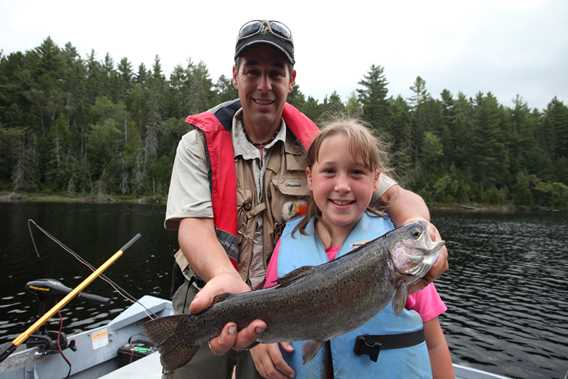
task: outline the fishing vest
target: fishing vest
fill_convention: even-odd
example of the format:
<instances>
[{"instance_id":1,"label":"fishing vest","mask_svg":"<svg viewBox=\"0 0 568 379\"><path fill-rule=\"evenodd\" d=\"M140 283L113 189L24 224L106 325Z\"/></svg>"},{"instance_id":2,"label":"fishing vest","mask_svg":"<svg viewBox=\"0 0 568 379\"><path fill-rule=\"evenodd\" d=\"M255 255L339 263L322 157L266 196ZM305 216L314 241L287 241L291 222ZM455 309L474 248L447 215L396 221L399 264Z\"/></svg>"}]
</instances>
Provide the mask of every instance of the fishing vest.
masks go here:
<instances>
[{"instance_id":1,"label":"fishing vest","mask_svg":"<svg viewBox=\"0 0 568 379\"><path fill-rule=\"evenodd\" d=\"M316 125L306 116L290 104L285 103L282 116L287 126L286 141L282 147L273 147L267 162L263 186L264 194L263 199L257 199L252 171L240 160L235 159L231 132L234 114L241 108L240 100L233 100L219 105L211 110L195 115L187 116L186 122L200 130L204 136L210 171L211 199L215 226L218 238L232 262L246 281L253 253L254 235L256 228L256 216L263 215L263 252L265 265L269 258L286 221L292 216L300 201L305 202L308 192L305 176L305 152L319 131Z\"/></svg>"},{"instance_id":2,"label":"fishing vest","mask_svg":"<svg viewBox=\"0 0 568 379\"><path fill-rule=\"evenodd\" d=\"M423 378L432 378L431 369L427 347L425 341L410 347L381 350L375 363L366 355L355 355L354 348L357 336L395 334L413 332L423 328L423 323L419 314L412 310L404 309L399 315L395 315L392 300L386 307L363 325L343 335L331 339L330 346L334 379L351 378L387 378L392 379ZM324 246L315 235L313 218L306 227L306 236L298 231L292 237L291 233L301 219L297 218L288 222L281 236L277 265L277 273L279 278L299 267L318 265L328 262ZM361 219L349 235L338 253L337 257L344 255L357 245L373 239L393 229L393 225L388 218L379 217L365 213ZM296 378L325 378L325 351L323 347L312 360L304 365L302 361L303 341L293 341L294 353L283 353L287 361L296 372Z\"/></svg>"}]
</instances>

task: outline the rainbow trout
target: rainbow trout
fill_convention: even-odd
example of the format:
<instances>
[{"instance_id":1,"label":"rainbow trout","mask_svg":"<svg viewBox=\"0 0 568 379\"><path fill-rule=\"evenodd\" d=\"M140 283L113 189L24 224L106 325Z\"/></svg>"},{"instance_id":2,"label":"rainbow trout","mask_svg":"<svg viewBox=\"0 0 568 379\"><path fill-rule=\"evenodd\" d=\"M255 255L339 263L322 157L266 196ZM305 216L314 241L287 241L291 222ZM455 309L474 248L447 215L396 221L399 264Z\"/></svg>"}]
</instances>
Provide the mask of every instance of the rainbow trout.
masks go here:
<instances>
[{"instance_id":1,"label":"rainbow trout","mask_svg":"<svg viewBox=\"0 0 568 379\"><path fill-rule=\"evenodd\" d=\"M280 279L276 287L237 294L219 295L211 307L196 315L176 315L159 318L145 323L144 328L148 336L159 348L162 365L168 372L188 363L201 345L206 344L212 338L219 335L224 325L230 321L236 322L239 330L257 318L263 320L269 325L258 341L264 343L298 340L312 340L306 345L303 357L305 363L314 357L323 342L354 329L367 321L381 310L392 300L396 312L400 312L405 305L408 286L423 277L429 270L437 258L445 241L432 241L429 236L426 222L420 221L398 228L353 250L333 261L317 266L302 266Z\"/></svg>"}]
</instances>

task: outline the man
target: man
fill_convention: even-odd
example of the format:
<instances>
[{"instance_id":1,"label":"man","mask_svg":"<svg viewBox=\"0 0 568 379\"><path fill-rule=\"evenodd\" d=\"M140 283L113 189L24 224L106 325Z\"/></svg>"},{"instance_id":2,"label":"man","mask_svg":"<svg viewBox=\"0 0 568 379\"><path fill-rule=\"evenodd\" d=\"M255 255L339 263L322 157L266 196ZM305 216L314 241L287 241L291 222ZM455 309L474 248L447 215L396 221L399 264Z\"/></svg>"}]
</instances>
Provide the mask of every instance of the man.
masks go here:
<instances>
[{"instance_id":1,"label":"man","mask_svg":"<svg viewBox=\"0 0 568 379\"><path fill-rule=\"evenodd\" d=\"M303 210L308 192L305 178L303 160L307 148L318 131L314 123L286 102L295 82L293 37L288 27L278 21L254 20L242 25L237 38L233 82L240 99L222 104L207 112L189 117L185 120L196 128L185 135L179 143L172 173L165 223L168 229L178 228L179 250L175 257L186 278L172 298L177 313L198 313L211 305L214 296L224 293L236 293L258 288L262 285L268 260L285 222ZM237 333L236 323L227 324L220 336L210 341L209 346L203 346L189 364L165 377L214 378L230 378L235 365L237 378L254 378L259 376L246 348L251 345L267 326L263 321L257 320ZM394 223L399 225L411 218L419 217L429 219L428 209L419 196L403 189L385 175L380 175L378 199L386 206ZM430 280L447 270L447 255L430 271ZM286 372L284 365L280 370Z\"/></svg>"}]
</instances>

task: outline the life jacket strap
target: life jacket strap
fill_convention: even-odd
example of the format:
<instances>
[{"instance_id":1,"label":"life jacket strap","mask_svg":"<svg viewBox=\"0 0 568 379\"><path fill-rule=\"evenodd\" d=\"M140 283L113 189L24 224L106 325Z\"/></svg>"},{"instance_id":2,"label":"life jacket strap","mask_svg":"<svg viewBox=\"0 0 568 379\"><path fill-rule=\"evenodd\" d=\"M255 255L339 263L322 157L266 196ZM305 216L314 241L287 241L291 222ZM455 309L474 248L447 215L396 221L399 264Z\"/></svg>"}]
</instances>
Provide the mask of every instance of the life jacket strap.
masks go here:
<instances>
[{"instance_id":1,"label":"life jacket strap","mask_svg":"<svg viewBox=\"0 0 568 379\"><path fill-rule=\"evenodd\" d=\"M419 344L425 341L424 330L422 329L414 332L388 335L361 335L356 337L354 351L356 355L368 355L373 362L377 362L381 350L403 348L414 346Z\"/></svg>"}]
</instances>

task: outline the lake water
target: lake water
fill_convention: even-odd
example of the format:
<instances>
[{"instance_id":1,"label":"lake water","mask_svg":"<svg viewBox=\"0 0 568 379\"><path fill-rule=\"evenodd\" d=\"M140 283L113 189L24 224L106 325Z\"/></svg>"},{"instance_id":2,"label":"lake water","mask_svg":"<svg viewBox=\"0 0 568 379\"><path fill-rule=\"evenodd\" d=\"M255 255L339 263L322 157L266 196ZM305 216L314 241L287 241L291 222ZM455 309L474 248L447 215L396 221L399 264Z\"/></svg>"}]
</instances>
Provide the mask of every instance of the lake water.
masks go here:
<instances>
[{"instance_id":1,"label":"lake water","mask_svg":"<svg viewBox=\"0 0 568 379\"><path fill-rule=\"evenodd\" d=\"M561 378L568 369L568 218L565 214L500 216L447 213L434 215L434 220L448 243L450 251L450 271L437 281L437 287L448 307L448 312L440 318L455 362L516 378ZM108 275L136 297L148 294L166 297L170 289L171 256L177 246L175 234L167 233L162 228L164 207L127 205L50 204L0 203L0 343L10 341L26 328L35 317L37 305L34 296L25 291L25 282L39 278L55 278L72 287L90 272L54 243L35 230L35 234L41 259L36 256L29 235L26 220L31 218L94 265L98 266L138 232L144 236L109 269ZM105 324L129 304L102 281L97 281L87 291L113 298L111 304L95 305L79 300L72 301L62 312L65 332L72 333ZM58 320L52 320L50 324L58 325Z\"/></svg>"}]
</instances>

